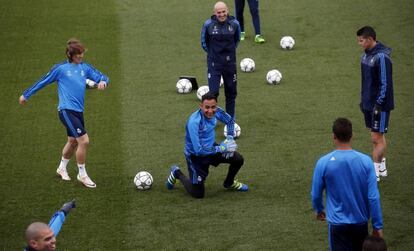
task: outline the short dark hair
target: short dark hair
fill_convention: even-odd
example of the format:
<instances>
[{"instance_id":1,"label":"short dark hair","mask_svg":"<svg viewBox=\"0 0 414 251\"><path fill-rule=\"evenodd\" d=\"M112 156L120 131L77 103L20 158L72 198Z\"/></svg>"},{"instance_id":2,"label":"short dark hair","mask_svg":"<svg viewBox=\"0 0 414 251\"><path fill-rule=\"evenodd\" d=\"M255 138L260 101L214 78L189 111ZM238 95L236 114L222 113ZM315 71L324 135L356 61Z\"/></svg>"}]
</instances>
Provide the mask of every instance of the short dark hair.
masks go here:
<instances>
[{"instance_id":1,"label":"short dark hair","mask_svg":"<svg viewBox=\"0 0 414 251\"><path fill-rule=\"evenodd\" d=\"M370 37L372 37L375 41L376 39L376 33L374 29L370 26L365 26L361 28L357 31L357 36L361 36L365 38Z\"/></svg>"},{"instance_id":2,"label":"short dark hair","mask_svg":"<svg viewBox=\"0 0 414 251\"><path fill-rule=\"evenodd\" d=\"M83 45L79 40L75 38L72 38L67 41L66 52L66 54L70 62L71 60L72 62L72 58L74 55L78 55L81 54L86 51L86 50Z\"/></svg>"},{"instance_id":3,"label":"short dark hair","mask_svg":"<svg viewBox=\"0 0 414 251\"><path fill-rule=\"evenodd\" d=\"M387 247L386 243L384 239L380 237L371 235L366 238L363 244L362 250L365 251L387 251Z\"/></svg>"},{"instance_id":4,"label":"short dark hair","mask_svg":"<svg viewBox=\"0 0 414 251\"><path fill-rule=\"evenodd\" d=\"M341 142L343 142L345 143L350 141L352 137L352 124L350 120L346 118L337 118L334 122L332 127L332 131L337 139Z\"/></svg>"},{"instance_id":5,"label":"short dark hair","mask_svg":"<svg viewBox=\"0 0 414 251\"><path fill-rule=\"evenodd\" d=\"M208 92L202 96L202 98L201 102L204 102L204 100L212 100L214 99L217 103L217 95L211 92Z\"/></svg>"}]
</instances>

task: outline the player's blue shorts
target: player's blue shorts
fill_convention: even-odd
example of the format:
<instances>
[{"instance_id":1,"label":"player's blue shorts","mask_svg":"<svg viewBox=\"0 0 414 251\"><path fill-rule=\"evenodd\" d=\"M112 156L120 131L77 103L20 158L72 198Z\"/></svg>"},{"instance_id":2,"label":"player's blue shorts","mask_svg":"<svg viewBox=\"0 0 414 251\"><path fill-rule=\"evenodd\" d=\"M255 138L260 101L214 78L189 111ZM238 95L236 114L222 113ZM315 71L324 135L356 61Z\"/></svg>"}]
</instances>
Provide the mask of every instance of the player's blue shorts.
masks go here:
<instances>
[{"instance_id":1,"label":"player's blue shorts","mask_svg":"<svg viewBox=\"0 0 414 251\"><path fill-rule=\"evenodd\" d=\"M84 127L84 119L83 114L82 112L78 112L71 110L64 109L59 111L59 117L64 126L66 127L68 136L71 137L77 138L82 136L87 133Z\"/></svg>"},{"instance_id":2,"label":"player's blue shorts","mask_svg":"<svg viewBox=\"0 0 414 251\"><path fill-rule=\"evenodd\" d=\"M190 181L194 184L199 184L204 183L209 173L209 165L216 167L221 163L225 163L237 165L243 165L243 157L238 152L234 152L233 157L227 158L223 157L221 153L211 154L213 155L201 156L191 155L186 157Z\"/></svg>"},{"instance_id":3,"label":"player's blue shorts","mask_svg":"<svg viewBox=\"0 0 414 251\"><path fill-rule=\"evenodd\" d=\"M363 111L365 122L366 127L371 129L372 133L373 132L387 133L388 129L388 124L390 115L390 111L383 111L378 114L379 115L374 115L372 111Z\"/></svg>"}]
</instances>

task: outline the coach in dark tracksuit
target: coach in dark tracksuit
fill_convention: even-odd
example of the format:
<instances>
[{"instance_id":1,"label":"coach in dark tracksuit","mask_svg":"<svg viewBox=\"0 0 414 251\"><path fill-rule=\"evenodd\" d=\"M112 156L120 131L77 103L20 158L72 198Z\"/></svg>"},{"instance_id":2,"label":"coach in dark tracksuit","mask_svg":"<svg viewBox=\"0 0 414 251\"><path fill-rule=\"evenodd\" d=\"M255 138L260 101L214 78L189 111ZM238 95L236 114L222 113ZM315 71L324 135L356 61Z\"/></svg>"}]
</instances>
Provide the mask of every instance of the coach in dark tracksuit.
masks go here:
<instances>
[{"instance_id":1,"label":"coach in dark tracksuit","mask_svg":"<svg viewBox=\"0 0 414 251\"><path fill-rule=\"evenodd\" d=\"M226 112L235 118L235 101L237 94L237 78L236 55L236 49L240 39L240 26L237 20L233 16L229 16L226 4L222 2L217 2L214 7L214 15L204 23L201 33L201 43L202 47L207 53L208 77L208 83L210 92L219 95L220 79L223 76L226 101Z\"/></svg>"}]
</instances>

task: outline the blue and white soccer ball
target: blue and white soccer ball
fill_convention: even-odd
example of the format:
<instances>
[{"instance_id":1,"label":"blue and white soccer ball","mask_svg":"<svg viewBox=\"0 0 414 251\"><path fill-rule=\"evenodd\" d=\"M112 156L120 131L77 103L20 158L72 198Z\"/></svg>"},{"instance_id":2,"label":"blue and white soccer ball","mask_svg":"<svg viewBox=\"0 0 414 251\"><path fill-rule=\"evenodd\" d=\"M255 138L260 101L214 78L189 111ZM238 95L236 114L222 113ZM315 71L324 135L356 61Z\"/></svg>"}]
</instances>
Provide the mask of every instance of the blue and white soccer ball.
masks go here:
<instances>
[{"instance_id":1,"label":"blue and white soccer ball","mask_svg":"<svg viewBox=\"0 0 414 251\"><path fill-rule=\"evenodd\" d=\"M276 85L280 83L282 79L282 75L279 70L273 69L268 72L266 76L267 83L271 85Z\"/></svg>"},{"instance_id":2,"label":"blue and white soccer ball","mask_svg":"<svg viewBox=\"0 0 414 251\"><path fill-rule=\"evenodd\" d=\"M206 85L199 87L196 94L198 99L201 101L202 100L202 96L209 92L209 87Z\"/></svg>"},{"instance_id":3,"label":"blue and white soccer ball","mask_svg":"<svg viewBox=\"0 0 414 251\"><path fill-rule=\"evenodd\" d=\"M242 59L240 63L240 67L243 72L253 72L255 69L255 63L253 59L249 58L246 58Z\"/></svg>"},{"instance_id":4,"label":"blue and white soccer ball","mask_svg":"<svg viewBox=\"0 0 414 251\"><path fill-rule=\"evenodd\" d=\"M139 171L134 178L134 183L138 190L149 190L152 186L153 182L153 178L151 174L149 172L145 171Z\"/></svg>"},{"instance_id":5,"label":"blue and white soccer ball","mask_svg":"<svg viewBox=\"0 0 414 251\"><path fill-rule=\"evenodd\" d=\"M295 40L290 36L285 36L281 38L280 43L281 48L288 50L294 49L293 48L295 44Z\"/></svg>"},{"instance_id":6,"label":"blue and white soccer ball","mask_svg":"<svg viewBox=\"0 0 414 251\"><path fill-rule=\"evenodd\" d=\"M235 134L234 138L240 137L241 133L241 127L236 123L234 123L234 128ZM225 125L224 128L224 136L227 137L227 125Z\"/></svg>"},{"instance_id":7,"label":"blue and white soccer ball","mask_svg":"<svg viewBox=\"0 0 414 251\"><path fill-rule=\"evenodd\" d=\"M179 79L177 83L176 84L176 91L181 94L185 94L191 92L192 88L192 84L191 84L190 80L183 78L184 79Z\"/></svg>"}]
</instances>

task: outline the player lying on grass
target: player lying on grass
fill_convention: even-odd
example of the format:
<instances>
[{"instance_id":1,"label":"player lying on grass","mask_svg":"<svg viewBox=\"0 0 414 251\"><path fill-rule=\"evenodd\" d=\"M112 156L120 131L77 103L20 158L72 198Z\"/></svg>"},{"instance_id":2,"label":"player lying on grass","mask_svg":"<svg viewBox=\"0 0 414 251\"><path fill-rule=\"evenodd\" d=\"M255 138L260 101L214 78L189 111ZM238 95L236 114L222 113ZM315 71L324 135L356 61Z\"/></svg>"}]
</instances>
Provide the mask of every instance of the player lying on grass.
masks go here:
<instances>
[{"instance_id":1,"label":"player lying on grass","mask_svg":"<svg viewBox=\"0 0 414 251\"><path fill-rule=\"evenodd\" d=\"M56 248L56 238L65 220L67 215L71 209L75 207L75 200L65 203L60 210L55 213L50 220L48 225L42 222L35 222L29 225L26 230L25 234L26 238L27 246L24 251L29 251L33 250L40 251L54 251Z\"/></svg>"},{"instance_id":2,"label":"player lying on grass","mask_svg":"<svg viewBox=\"0 0 414 251\"><path fill-rule=\"evenodd\" d=\"M172 190L178 178L184 186L186 191L194 198L203 198L205 193L205 188L204 183L209 173L209 166L212 165L216 167L222 163L226 163L230 164L227 176L224 181L223 186L227 189L239 191L248 191L248 185L241 183L234 179L244 162L243 156L237 152L237 145L233 138L234 132L234 122L233 118L217 105L217 98L213 93L208 93L203 96L200 104L200 108L191 115L188 120L186 126L185 147L184 152L187 163L189 175L189 179L182 173L179 167L175 165L171 167L171 172L166 183L168 189ZM215 143L215 131L217 120L221 121L227 125L228 131L227 139L219 144Z\"/></svg>"},{"instance_id":3,"label":"player lying on grass","mask_svg":"<svg viewBox=\"0 0 414 251\"><path fill-rule=\"evenodd\" d=\"M32 86L23 92L19 99L19 103L22 105L26 104L29 98L42 88L54 82L57 82L59 102L58 109L59 117L67 131L67 142L62 151L62 158L56 173L64 180L70 180L66 167L75 152L79 172L77 179L87 187L95 189L96 185L89 177L85 167L87 147L89 143L89 138L85 129L83 113L84 109L84 101L86 85L86 78L98 83L96 87L100 90L105 89L109 81L108 77L87 63L82 62L84 56L85 48L79 40L75 39L71 39L67 42L66 53L68 59L56 65L43 77Z\"/></svg>"}]
</instances>

